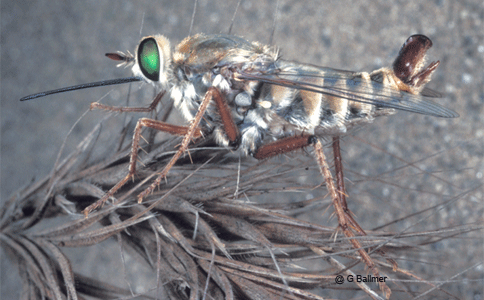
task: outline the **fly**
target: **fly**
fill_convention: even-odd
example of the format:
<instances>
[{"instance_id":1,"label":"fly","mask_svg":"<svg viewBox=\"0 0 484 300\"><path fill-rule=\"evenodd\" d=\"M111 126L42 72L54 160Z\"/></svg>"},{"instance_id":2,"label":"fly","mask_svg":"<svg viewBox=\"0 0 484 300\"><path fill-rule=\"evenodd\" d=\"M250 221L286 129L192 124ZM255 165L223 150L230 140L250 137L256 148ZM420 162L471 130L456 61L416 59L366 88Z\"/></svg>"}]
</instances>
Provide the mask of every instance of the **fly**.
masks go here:
<instances>
[{"instance_id":1,"label":"fly","mask_svg":"<svg viewBox=\"0 0 484 300\"><path fill-rule=\"evenodd\" d=\"M229 35L207 35L199 34L185 39L172 50L168 39L160 35L144 37L140 42L134 54L128 53L106 53L107 57L120 62L120 65L132 65L133 77L124 78L79 85L36 94L19 99L23 101L72 90L137 81L144 81L154 86L159 92L148 108L113 107L93 102L90 107L121 112L154 110L166 92L188 122L190 126L177 126L144 117L138 121L134 134L128 175L108 192L105 196L84 210L86 215L106 201L135 174L141 128L148 127L184 137L178 152L153 183L137 197L140 203L158 185L178 159L187 149L191 139L213 134L218 145L237 147L245 154L249 154L258 159L263 159L302 148L314 143L316 137L341 136L352 128L371 122L378 116L394 114L397 109L437 117L451 118L458 117L457 113L427 99L442 97L439 93L425 87L440 61L433 62L424 68L425 54L432 45L431 39L423 35L413 35L405 42L391 68L382 68L369 73L345 71L282 60L276 48Z\"/></svg>"},{"instance_id":2,"label":"fly","mask_svg":"<svg viewBox=\"0 0 484 300\"><path fill-rule=\"evenodd\" d=\"M375 276L379 276L377 268L354 234L366 234L353 218L346 204L342 171L337 173L337 189L330 172L319 137L333 137L335 153L339 151L338 137L359 126L371 122L379 116L392 115L398 110L445 118L459 117L457 113L429 100L429 98L440 98L441 94L425 87L438 66L440 61L435 61L424 67L426 53L432 45L431 39L423 35L412 35L403 45L391 68L382 68L369 73L345 71L294 62L281 59L277 48L229 35L207 35L199 34L185 39L172 50L168 39L161 35L143 37L134 54L118 52L105 55L123 65L132 66L133 77L90 83L35 94L19 99L23 101L73 90L138 81L144 81L154 86L159 93L148 107L113 107L94 102L90 107L119 112L149 112L154 110L166 94L187 121L188 126L178 126L148 118L141 118L137 123L133 137L128 174L100 199L83 210L85 216L106 202L135 174L141 130L146 127L183 137L178 150L150 185L137 196L139 203L159 185L179 158L186 152L191 141L212 134L219 145L237 148L244 154L261 160L309 146L314 146L314 154L334 206L339 226ZM391 292L384 283L379 286L389 296ZM342 168L335 160L336 169Z\"/></svg>"}]
</instances>

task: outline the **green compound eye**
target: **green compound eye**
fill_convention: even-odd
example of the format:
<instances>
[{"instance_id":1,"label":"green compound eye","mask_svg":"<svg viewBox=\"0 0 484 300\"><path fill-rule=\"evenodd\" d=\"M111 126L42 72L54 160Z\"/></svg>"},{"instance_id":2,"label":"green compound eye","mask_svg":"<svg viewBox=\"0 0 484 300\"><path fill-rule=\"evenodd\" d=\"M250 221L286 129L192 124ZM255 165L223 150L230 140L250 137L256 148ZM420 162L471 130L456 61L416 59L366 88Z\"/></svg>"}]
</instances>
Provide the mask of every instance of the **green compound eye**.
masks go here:
<instances>
[{"instance_id":1,"label":"green compound eye","mask_svg":"<svg viewBox=\"0 0 484 300\"><path fill-rule=\"evenodd\" d=\"M160 73L160 57L156 41L152 38L147 38L141 42L138 48L138 61L141 70L144 76L153 81L158 81Z\"/></svg>"}]
</instances>

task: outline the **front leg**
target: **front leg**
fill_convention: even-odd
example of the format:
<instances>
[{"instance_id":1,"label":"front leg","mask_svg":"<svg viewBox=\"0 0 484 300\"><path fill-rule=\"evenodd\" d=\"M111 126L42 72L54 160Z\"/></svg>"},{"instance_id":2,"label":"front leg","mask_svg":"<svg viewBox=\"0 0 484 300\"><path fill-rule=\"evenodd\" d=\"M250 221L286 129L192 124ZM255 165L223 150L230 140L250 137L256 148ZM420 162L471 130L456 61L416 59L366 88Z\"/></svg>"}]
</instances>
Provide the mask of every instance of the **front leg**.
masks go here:
<instances>
[{"instance_id":1,"label":"front leg","mask_svg":"<svg viewBox=\"0 0 484 300\"><path fill-rule=\"evenodd\" d=\"M234 142L238 139L239 131L231 117L229 108L225 99L219 90L214 87L209 87L198 109L197 113L187 129L187 133L185 134L178 150L151 185L138 195L138 202L141 203L144 197L152 193L153 191L161 182L165 178L169 171L184 152L188 150L188 146L192 138L196 137L196 134L199 130L199 124L206 111L211 100L214 100L218 111L221 117L224 129L230 141Z\"/></svg>"},{"instance_id":2,"label":"front leg","mask_svg":"<svg viewBox=\"0 0 484 300\"><path fill-rule=\"evenodd\" d=\"M152 192L161 182L165 178L169 171L184 152L188 150L188 145L192 139L202 137L202 132L199 126L201 120L206 111L211 100L214 100L222 121L223 126L228 138L231 142L236 142L239 136L239 131L231 116L229 107L225 99L219 90L214 87L209 87L194 118L188 127L172 125L164 122L146 118L139 120L135 129L131 150L129 169L128 174L112 188L99 200L84 209L83 213L87 217L89 213L102 205L131 178L136 174L136 166L139 143L142 128L147 127L172 134L184 137L178 150L169 162L159 174L155 181L146 189L138 195L138 202L141 203L143 198ZM90 106L119 112L134 111L139 111L145 108L113 107L104 106L99 104L94 103ZM160 93L155 98L152 103L147 109L150 111L154 109L165 93Z\"/></svg>"},{"instance_id":3,"label":"front leg","mask_svg":"<svg viewBox=\"0 0 484 300\"><path fill-rule=\"evenodd\" d=\"M202 131L198 128L193 128L191 133L189 127L177 126L160 121L147 118L143 118L138 121L134 132L130 156L129 170L127 175L113 187L100 199L83 210L84 215L87 217L89 213L102 205L131 178L136 174L136 164L138 155L138 151L142 128L145 127L151 128L156 130L169 133L173 135L186 136L190 133L192 138L197 138L202 136Z\"/></svg>"},{"instance_id":4,"label":"front leg","mask_svg":"<svg viewBox=\"0 0 484 300\"><path fill-rule=\"evenodd\" d=\"M96 109L100 109L117 112L121 113L122 112L151 112L156 109L156 107L161 100L165 94L165 91L161 91L163 92L158 93L148 107L127 107L121 106L123 107L110 106L102 104L98 102L95 102L91 103L90 108L91 110Z\"/></svg>"}]
</instances>

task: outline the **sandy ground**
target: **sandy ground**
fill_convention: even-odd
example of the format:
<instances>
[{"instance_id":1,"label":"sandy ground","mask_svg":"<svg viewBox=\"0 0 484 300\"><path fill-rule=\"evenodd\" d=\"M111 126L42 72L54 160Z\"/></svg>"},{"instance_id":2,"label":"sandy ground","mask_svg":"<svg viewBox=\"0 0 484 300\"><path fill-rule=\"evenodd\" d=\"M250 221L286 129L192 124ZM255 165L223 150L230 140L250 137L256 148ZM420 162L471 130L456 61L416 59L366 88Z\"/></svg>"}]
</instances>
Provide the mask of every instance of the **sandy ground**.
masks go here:
<instances>
[{"instance_id":1,"label":"sandy ground","mask_svg":"<svg viewBox=\"0 0 484 300\"><path fill-rule=\"evenodd\" d=\"M411 162L418 161L417 166L436 175L438 179L428 174L408 175L398 182L399 186L379 187L377 181L356 189L366 190L361 197L352 197L351 209L358 215L364 228L372 228L398 217L454 197L461 199L437 212L428 227L449 226L482 221L484 196L482 187L484 170L484 87L484 5L481 0L447 1L315 1L310 2L281 0L273 43L281 47L284 58L341 69L368 71L390 64L408 36L419 33L429 36L435 43L429 54L431 59L440 60L441 65L429 86L447 95L438 102L458 112L461 117L457 119L441 119L405 113L379 120L355 135L379 148L371 147L352 137L345 138L343 145L348 178L358 178L357 174L375 176L405 164L382 151ZM1 4L1 198L2 203L18 189L47 174L52 167L61 144L76 121L89 107L90 102L98 100L110 90L115 90L105 101L114 105L126 96L127 87L106 87L63 94L28 102L18 102L19 97L46 90L105 79L130 76L130 69L116 68L114 63L103 56L105 52L133 50L142 36L161 32L175 44L188 35L193 7L192 1L21 1L3 0ZM448 289L464 298L483 297L483 238L481 233L454 245L443 245L449 250L441 251L442 273L432 274L431 279L447 279L469 268ZM233 34L268 44L276 5L274 1L243 1L234 23ZM225 33L230 25L236 2L200 0L191 33ZM102 115L99 111L87 114L75 127L67 141L66 153L76 145ZM1 298L15 299L18 294L7 264L1 267ZM139 103L149 103L146 98Z\"/></svg>"}]
</instances>

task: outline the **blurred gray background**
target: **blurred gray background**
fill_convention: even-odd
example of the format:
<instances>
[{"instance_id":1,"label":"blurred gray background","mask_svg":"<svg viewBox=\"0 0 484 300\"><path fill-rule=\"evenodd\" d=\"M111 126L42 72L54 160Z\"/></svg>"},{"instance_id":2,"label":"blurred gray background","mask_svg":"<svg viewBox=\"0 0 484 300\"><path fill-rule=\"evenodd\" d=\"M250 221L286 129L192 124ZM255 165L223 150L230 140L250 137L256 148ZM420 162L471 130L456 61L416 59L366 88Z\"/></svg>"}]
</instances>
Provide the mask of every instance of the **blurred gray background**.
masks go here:
<instances>
[{"instance_id":1,"label":"blurred gray background","mask_svg":"<svg viewBox=\"0 0 484 300\"><path fill-rule=\"evenodd\" d=\"M406 164L384 152L411 162L418 161L417 167L437 175L439 180L427 174L409 175L396 179L396 187L380 188L378 181L370 181L367 185L355 186L349 201L363 228L373 228L394 219L468 191L457 203L438 212L428 228L434 228L483 221L483 199L484 149L484 87L484 3L480 0L456 1L297 1L281 0L273 43L280 47L284 58L312 64L356 71L369 71L391 64L404 41L412 34L420 33L429 36L435 44L428 54L431 60L440 60L441 64L429 86L447 95L438 102L458 112L461 117L457 119L441 119L399 112L396 116L378 120L354 135L379 148L371 147L352 136L343 140L344 156L348 178L359 179L358 174L372 177ZM1 203L5 202L18 189L48 174L65 137L78 118L89 108L89 104L113 90L105 102L114 105L126 97L127 87L105 87L62 94L26 102L18 102L21 97L37 92L94 81L130 76L130 69L115 68L116 63L104 57L105 52L133 50L143 35L162 33L175 45L188 35L193 9L193 1L24 1L2 0L1 7ZM242 1L231 33L268 44L277 2L264 0L252 1ZM441 252L442 274L432 274L431 278L448 278L484 260L482 231L471 239L462 241ZM199 0L192 33L227 33L237 1ZM483 264L457 277L450 291L461 291L464 296L482 295ZM66 154L72 149L102 116L103 112L90 112L74 127L72 135L67 139ZM18 295L13 284L19 280L8 278L9 270L1 266L1 295ZM150 97L137 100L148 105Z\"/></svg>"}]
</instances>

